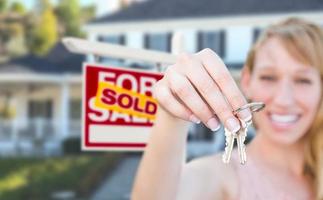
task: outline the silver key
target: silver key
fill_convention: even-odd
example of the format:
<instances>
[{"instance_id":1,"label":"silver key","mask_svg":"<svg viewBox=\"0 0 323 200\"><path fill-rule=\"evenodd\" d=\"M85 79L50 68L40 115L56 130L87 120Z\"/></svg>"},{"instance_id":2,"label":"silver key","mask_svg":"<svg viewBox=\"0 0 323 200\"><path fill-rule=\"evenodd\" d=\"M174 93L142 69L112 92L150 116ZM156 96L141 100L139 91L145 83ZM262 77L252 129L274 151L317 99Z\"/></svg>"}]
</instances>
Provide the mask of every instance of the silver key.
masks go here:
<instances>
[{"instance_id":1,"label":"silver key","mask_svg":"<svg viewBox=\"0 0 323 200\"><path fill-rule=\"evenodd\" d=\"M247 136L247 132L248 128L252 123L252 120L251 120L247 122L240 120L241 129L239 130L237 139L238 149L238 150L240 161L241 164L245 164L247 160L245 144L244 143Z\"/></svg>"},{"instance_id":2,"label":"silver key","mask_svg":"<svg viewBox=\"0 0 323 200\"><path fill-rule=\"evenodd\" d=\"M233 152L234 142L236 138L236 134L231 132L226 129L225 130L225 135L226 145L223 156L222 157L223 162L225 163L229 163L231 158L232 150Z\"/></svg>"},{"instance_id":3,"label":"silver key","mask_svg":"<svg viewBox=\"0 0 323 200\"><path fill-rule=\"evenodd\" d=\"M245 142L247 131L247 127L246 123L245 123L241 121L241 129L238 131L237 136L237 140L238 152L241 164L245 164L247 160L246 155L246 151L244 142Z\"/></svg>"},{"instance_id":4,"label":"silver key","mask_svg":"<svg viewBox=\"0 0 323 200\"><path fill-rule=\"evenodd\" d=\"M245 164L247 159L246 152L245 144L244 143L247 135L247 131L248 127L252 124L252 121L245 122L241 119L240 122L241 127L239 131L235 133L232 133L226 129L225 130L225 135L226 145L224 153L222 157L223 162L225 163L229 163L233 149L234 145L234 141L237 139L238 152L240 161L241 164ZM236 115L241 111L245 109L250 108L251 112L257 112L263 109L265 105L264 103L260 102L251 102L253 103L249 103L234 111L233 112L234 115Z\"/></svg>"}]
</instances>

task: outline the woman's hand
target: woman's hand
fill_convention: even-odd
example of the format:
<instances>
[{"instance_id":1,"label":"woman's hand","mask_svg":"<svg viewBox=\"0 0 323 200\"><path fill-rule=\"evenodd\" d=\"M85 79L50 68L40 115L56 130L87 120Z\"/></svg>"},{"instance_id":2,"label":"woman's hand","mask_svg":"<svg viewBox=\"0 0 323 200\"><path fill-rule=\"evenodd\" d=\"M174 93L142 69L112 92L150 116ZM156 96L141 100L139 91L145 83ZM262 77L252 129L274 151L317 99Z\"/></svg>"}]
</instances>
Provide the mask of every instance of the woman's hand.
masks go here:
<instances>
[{"instance_id":1,"label":"woman's hand","mask_svg":"<svg viewBox=\"0 0 323 200\"><path fill-rule=\"evenodd\" d=\"M174 65L168 67L162 79L154 86L154 94L161 107L167 111L172 115L181 119L198 123L201 121L213 131L217 130L220 126L220 120L228 130L235 132L240 128L240 124L237 118L233 115L232 111L246 104L247 102L235 82L222 60L211 49L205 49L193 55L185 54L181 54ZM238 118L248 121L251 117L250 110L247 109L240 112Z\"/></svg>"}]
</instances>

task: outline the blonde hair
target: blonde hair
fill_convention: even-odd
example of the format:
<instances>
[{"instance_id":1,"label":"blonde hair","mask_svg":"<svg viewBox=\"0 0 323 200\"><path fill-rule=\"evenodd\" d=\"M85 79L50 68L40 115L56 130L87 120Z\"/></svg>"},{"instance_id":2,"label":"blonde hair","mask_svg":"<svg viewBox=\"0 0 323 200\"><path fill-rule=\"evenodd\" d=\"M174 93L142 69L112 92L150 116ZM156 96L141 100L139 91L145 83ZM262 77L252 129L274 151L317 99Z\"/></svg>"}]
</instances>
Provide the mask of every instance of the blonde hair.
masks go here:
<instances>
[{"instance_id":1,"label":"blonde hair","mask_svg":"<svg viewBox=\"0 0 323 200\"><path fill-rule=\"evenodd\" d=\"M314 66L319 71L321 79L321 88L323 88L323 30L318 26L310 22L296 18L290 18L277 24L268 27L261 35L248 54L246 62L246 66L252 71L253 69L255 56L257 51L263 43L272 37L276 37L281 40L283 44L292 56L300 62ZM319 107L314 120L306 135L308 138L305 151L305 156L304 173L310 177L316 193L316 199L323 200L323 96L323 92L319 103Z\"/></svg>"}]
</instances>

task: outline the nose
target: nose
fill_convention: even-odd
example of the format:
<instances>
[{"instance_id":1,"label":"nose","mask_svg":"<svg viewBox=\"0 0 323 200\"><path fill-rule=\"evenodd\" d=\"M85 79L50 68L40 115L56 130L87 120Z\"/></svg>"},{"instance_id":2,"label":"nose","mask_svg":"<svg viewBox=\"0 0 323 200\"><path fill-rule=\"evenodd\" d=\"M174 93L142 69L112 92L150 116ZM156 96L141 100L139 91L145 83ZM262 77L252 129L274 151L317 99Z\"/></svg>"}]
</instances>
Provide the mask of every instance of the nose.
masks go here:
<instances>
[{"instance_id":1,"label":"nose","mask_svg":"<svg viewBox=\"0 0 323 200\"><path fill-rule=\"evenodd\" d=\"M278 106L282 106L286 107L291 105L293 104L295 99L294 100L293 88L291 82L287 80L282 80L280 84L278 86L275 92L274 99L274 103Z\"/></svg>"}]
</instances>

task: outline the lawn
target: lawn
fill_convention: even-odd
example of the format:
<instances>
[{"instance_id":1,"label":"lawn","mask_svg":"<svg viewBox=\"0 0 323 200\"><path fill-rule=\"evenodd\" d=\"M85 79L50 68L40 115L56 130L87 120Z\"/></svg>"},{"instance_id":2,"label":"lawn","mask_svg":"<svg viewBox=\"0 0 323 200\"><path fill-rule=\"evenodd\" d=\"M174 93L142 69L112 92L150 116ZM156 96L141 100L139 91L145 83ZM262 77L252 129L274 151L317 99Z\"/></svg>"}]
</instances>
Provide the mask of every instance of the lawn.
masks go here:
<instances>
[{"instance_id":1,"label":"lawn","mask_svg":"<svg viewBox=\"0 0 323 200\"><path fill-rule=\"evenodd\" d=\"M73 191L78 199L86 199L102 180L107 175L111 172L121 158L121 154L115 153L111 153L109 154L91 154L68 156L53 158L4 158L0 159L0 199L16 200L25 199L51 199L52 193L59 191Z\"/></svg>"}]
</instances>

